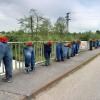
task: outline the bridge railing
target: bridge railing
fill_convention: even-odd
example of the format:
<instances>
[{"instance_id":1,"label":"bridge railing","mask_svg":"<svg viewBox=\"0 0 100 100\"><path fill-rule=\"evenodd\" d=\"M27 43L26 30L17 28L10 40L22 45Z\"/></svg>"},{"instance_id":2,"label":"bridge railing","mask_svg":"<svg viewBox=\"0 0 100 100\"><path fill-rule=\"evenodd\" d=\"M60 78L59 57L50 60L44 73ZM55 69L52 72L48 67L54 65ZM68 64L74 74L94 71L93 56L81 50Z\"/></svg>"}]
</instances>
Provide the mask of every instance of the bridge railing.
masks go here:
<instances>
[{"instance_id":1,"label":"bridge railing","mask_svg":"<svg viewBox=\"0 0 100 100\"><path fill-rule=\"evenodd\" d=\"M25 45L25 42L9 42L10 45L12 49L13 55L13 68L14 72L16 70L22 70L23 67L24 69L24 60L23 53L23 49ZM33 45L35 53L36 64L43 62L45 60L44 57L44 49L43 44L48 41L40 41L36 42L38 41L33 41ZM55 41L52 46L52 48L51 59L55 59L56 55L56 42L58 41ZM84 50L83 51L87 49L88 49L88 42L86 41L82 42L84 41L81 42L80 50ZM0 74L4 74L5 72L4 66L2 62L1 65L0 70ZM67 40L66 42L68 42Z\"/></svg>"}]
</instances>

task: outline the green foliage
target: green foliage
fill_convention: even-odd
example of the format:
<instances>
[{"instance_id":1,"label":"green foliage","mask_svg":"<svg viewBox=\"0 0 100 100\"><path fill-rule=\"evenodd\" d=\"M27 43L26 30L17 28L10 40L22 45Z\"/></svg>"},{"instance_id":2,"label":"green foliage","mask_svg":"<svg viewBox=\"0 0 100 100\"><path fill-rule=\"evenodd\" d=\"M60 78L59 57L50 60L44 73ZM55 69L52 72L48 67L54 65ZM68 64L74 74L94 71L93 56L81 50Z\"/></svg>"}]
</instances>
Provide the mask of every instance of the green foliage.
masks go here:
<instances>
[{"instance_id":1,"label":"green foliage","mask_svg":"<svg viewBox=\"0 0 100 100\"><path fill-rule=\"evenodd\" d=\"M63 34L65 30L66 26L66 23L65 18L61 17L59 17L56 22L54 28L54 32L59 34Z\"/></svg>"},{"instance_id":2,"label":"green foliage","mask_svg":"<svg viewBox=\"0 0 100 100\"><path fill-rule=\"evenodd\" d=\"M89 33L91 32L79 33L69 33L65 34L51 33L53 32L50 33L46 32L48 33L43 33L39 32L38 34L33 36L32 34L28 33L26 33L20 30L20 31L13 32L15 31L11 32L6 32L5 34L9 39L9 41L14 42L21 41L19 42L30 41L46 41L50 40L57 41L71 41L79 39L84 41L88 41L90 39L100 39L100 34L96 33L91 33L93 32Z\"/></svg>"},{"instance_id":3,"label":"green foliage","mask_svg":"<svg viewBox=\"0 0 100 100\"><path fill-rule=\"evenodd\" d=\"M88 41L89 39L93 39L95 38L100 39L100 31L98 30L94 33L90 31L88 32L80 33L82 32L76 33L66 33L65 35L66 29L66 21L65 17L60 16L60 18L59 16L55 23L51 23L50 19L43 17L38 10L34 9L30 9L29 14L29 15L23 17L18 20L21 26L21 30L17 32L13 32L9 35L7 36L10 37L10 41L30 41L28 40L36 41L47 40L62 41L70 41L79 39L81 40Z\"/></svg>"}]
</instances>

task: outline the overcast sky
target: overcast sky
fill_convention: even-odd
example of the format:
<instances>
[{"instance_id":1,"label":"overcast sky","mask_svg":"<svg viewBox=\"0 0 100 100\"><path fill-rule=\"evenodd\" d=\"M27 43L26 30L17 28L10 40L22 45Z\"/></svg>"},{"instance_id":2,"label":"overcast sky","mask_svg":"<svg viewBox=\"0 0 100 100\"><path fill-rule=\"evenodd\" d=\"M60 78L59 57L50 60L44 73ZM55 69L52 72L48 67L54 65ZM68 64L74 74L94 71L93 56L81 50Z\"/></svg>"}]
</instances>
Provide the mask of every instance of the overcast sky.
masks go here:
<instances>
[{"instance_id":1,"label":"overcast sky","mask_svg":"<svg viewBox=\"0 0 100 100\"><path fill-rule=\"evenodd\" d=\"M71 19L69 28L70 32L77 32L92 31L96 31L98 28L100 31L100 0L0 0L0 31L5 31L18 30L19 26L17 19L22 18L25 14L26 16L31 8L36 9L44 16L45 16L49 18L54 22L59 16L63 16L63 18L66 14L66 12L71 12L70 16L72 20Z\"/></svg>"}]
</instances>

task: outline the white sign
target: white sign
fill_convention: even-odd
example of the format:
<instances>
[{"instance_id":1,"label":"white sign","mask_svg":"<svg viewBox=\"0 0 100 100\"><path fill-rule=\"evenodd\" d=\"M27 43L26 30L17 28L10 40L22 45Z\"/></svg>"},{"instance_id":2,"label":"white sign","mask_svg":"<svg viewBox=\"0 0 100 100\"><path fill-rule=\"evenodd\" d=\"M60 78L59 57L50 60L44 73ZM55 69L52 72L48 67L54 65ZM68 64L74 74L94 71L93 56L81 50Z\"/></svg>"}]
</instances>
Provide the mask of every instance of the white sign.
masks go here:
<instances>
[{"instance_id":1,"label":"white sign","mask_svg":"<svg viewBox=\"0 0 100 100\"><path fill-rule=\"evenodd\" d=\"M81 41L80 48L81 49L88 49L88 42L86 41Z\"/></svg>"}]
</instances>

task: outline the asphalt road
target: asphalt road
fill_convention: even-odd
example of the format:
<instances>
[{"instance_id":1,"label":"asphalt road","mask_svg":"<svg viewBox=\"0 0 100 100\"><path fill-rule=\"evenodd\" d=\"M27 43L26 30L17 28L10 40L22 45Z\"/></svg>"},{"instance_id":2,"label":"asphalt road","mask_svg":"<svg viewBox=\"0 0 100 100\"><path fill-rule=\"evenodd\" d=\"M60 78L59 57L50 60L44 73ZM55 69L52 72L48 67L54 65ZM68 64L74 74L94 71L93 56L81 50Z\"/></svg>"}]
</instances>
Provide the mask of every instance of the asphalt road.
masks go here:
<instances>
[{"instance_id":1,"label":"asphalt road","mask_svg":"<svg viewBox=\"0 0 100 100\"><path fill-rule=\"evenodd\" d=\"M100 100L100 56L99 56L92 61L86 65L84 66L80 69L69 76L60 81L60 82L51 88L43 92L38 95L37 95L35 99L31 99L34 100Z\"/></svg>"}]
</instances>

